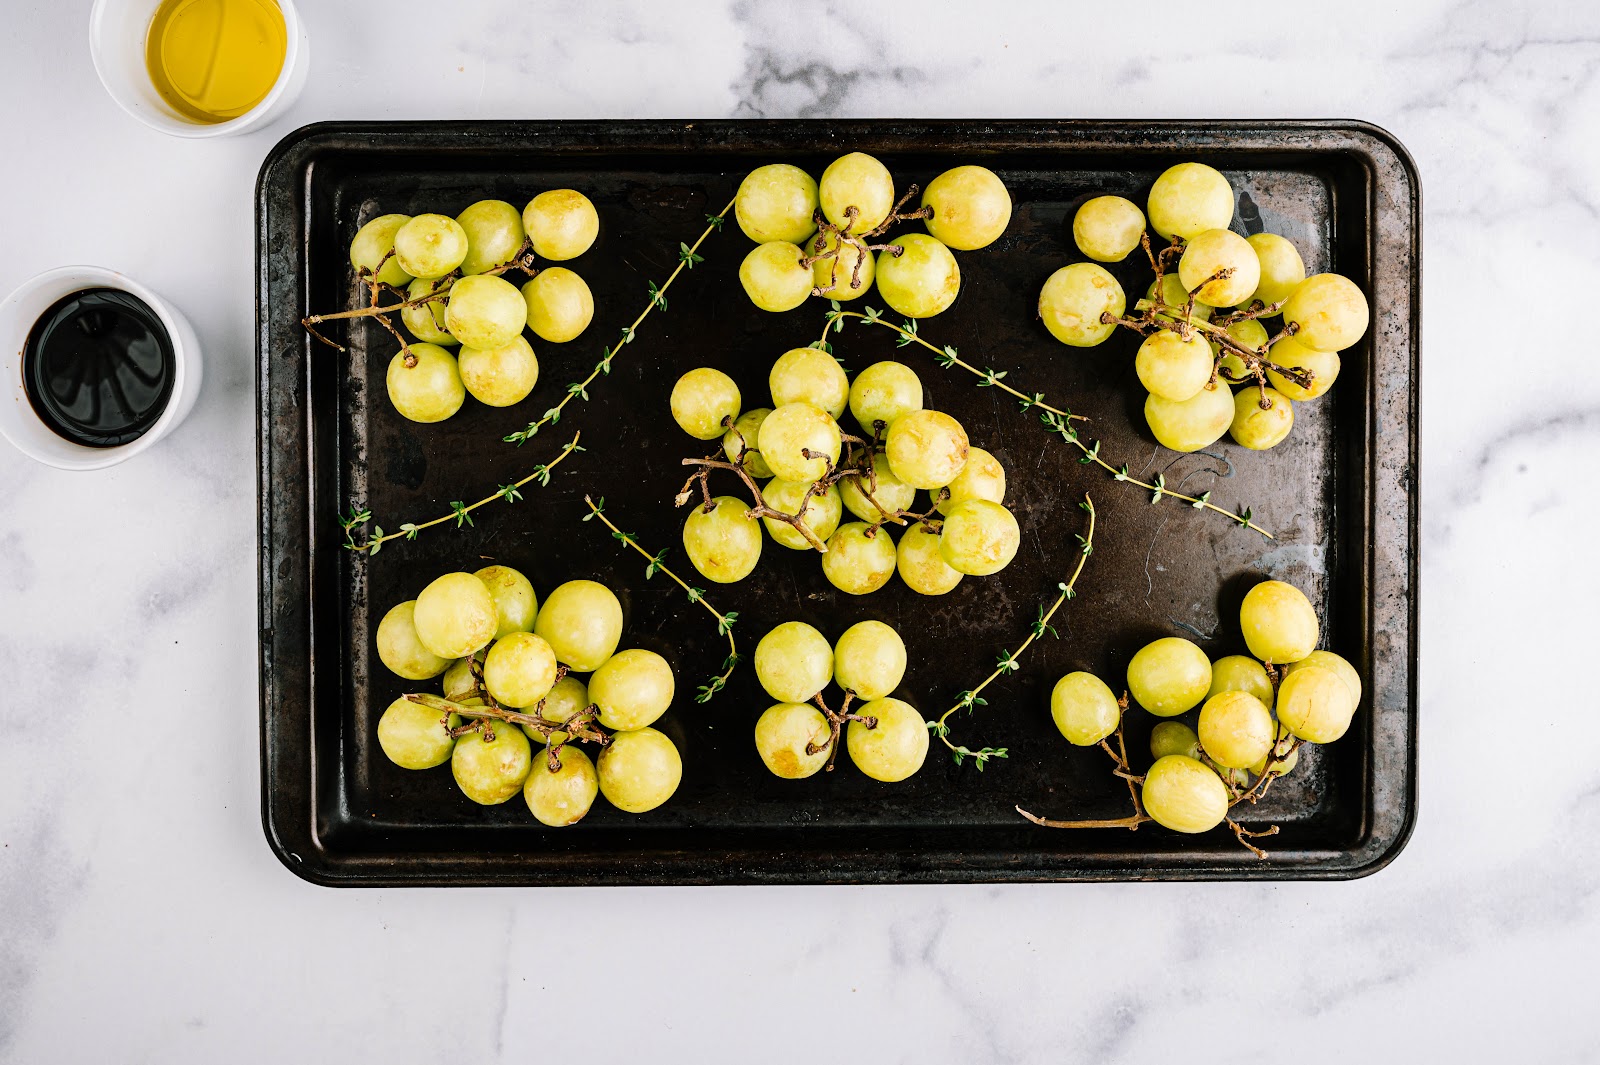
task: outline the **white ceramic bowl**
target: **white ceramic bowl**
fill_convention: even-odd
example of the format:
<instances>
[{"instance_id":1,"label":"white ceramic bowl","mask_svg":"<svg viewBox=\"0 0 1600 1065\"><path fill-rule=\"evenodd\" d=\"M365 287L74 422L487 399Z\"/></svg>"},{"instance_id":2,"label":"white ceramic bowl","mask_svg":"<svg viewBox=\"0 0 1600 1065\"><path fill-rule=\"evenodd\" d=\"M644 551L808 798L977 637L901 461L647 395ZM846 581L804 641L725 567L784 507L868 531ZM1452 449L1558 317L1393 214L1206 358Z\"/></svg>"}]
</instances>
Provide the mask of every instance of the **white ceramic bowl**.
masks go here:
<instances>
[{"instance_id":1,"label":"white ceramic bowl","mask_svg":"<svg viewBox=\"0 0 1600 1065\"><path fill-rule=\"evenodd\" d=\"M0 434L30 458L64 470L93 470L115 465L151 447L180 424L193 407L201 387L202 364L198 342L191 325L178 310L154 292L117 271L91 266L66 266L34 276L0 302L0 373L5 383L0 394ZM35 322L57 301L73 293L92 288L111 288L129 292L147 304L158 316L170 337L174 354L174 386L166 409L146 432L127 444L106 448L87 447L62 438L40 420L25 393L20 357Z\"/></svg>"},{"instance_id":2,"label":"white ceramic bowl","mask_svg":"<svg viewBox=\"0 0 1600 1065\"><path fill-rule=\"evenodd\" d=\"M174 136L197 139L227 136L261 126L287 109L303 88L307 73L309 49L304 27L291 0L276 0L286 23L286 51L283 69L271 90L255 108L233 119L216 123L200 123L177 112L162 99L152 84L146 64L146 44L149 25L162 0L95 0L90 17L90 48L95 68L106 90L125 111L152 128Z\"/></svg>"}]
</instances>

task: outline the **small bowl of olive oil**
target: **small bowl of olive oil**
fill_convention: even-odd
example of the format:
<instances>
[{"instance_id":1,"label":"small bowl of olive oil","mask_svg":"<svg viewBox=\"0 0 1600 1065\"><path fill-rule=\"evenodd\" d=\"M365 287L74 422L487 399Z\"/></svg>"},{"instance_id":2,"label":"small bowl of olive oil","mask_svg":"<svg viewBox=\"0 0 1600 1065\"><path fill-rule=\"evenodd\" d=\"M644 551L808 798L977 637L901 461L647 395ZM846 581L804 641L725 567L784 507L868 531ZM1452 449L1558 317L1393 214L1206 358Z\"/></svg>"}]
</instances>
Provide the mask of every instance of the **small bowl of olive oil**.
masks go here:
<instances>
[{"instance_id":1,"label":"small bowl of olive oil","mask_svg":"<svg viewBox=\"0 0 1600 1065\"><path fill-rule=\"evenodd\" d=\"M125 111L159 131L186 138L225 136L258 127L286 109L304 85L308 63L308 43L292 0L95 0L91 14L91 51L96 70L107 91Z\"/></svg>"}]
</instances>

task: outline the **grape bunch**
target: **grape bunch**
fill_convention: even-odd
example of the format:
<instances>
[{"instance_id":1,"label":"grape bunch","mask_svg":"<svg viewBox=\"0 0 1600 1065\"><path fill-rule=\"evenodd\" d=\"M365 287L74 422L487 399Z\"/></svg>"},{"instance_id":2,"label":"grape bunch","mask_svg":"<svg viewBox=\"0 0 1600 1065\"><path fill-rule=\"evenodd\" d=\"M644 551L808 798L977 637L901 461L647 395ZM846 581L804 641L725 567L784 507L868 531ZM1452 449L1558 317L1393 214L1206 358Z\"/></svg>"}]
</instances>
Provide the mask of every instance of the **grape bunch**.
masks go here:
<instances>
[{"instance_id":1,"label":"grape bunch","mask_svg":"<svg viewBox=\"0 0 1600 1065\"><path fill-rule=\"evenodd\" d=\"M1089 199L1075 213L1072 227L1075 244L1091 260L1062 267L1045 282L1038 311L1051 335L1069 346L1088 347L1103 342L1121 325L1144 336L1135 359L1135 371L1148 394L1144 407L1146 421L1159 444L1187 453L1212 445L1226 432L1242 447L1262 451L1283 442L1293 427L1295 402L1313 400L1329 391L1340 373L1340 353L1364 336L1370 317L1366 296L1351 280L1331 272L1307 277L1299 250L1283 236L1264 232L1245 237L1232 231L1235 196L1225 176L1203 163L1187 162L1170 167L1157 178L1148 196L1149 225L1169 246L1153 252L1143 212L1130 199L1106 194ZM1129 318L1127 298L1118 280L1099 263L1120 262L1142 245L1156 276ZM1281 315L1282 326L1271 333L1263 321Z\"/></svg>"},{"instance_id":2,"label":"grape bunch","mask_svg":"<svg viewBox=\"0 0 1600 1065\"><path fill-rule=\"evenodd\" d=\"M376 634L377 651L384 665L406 681L442 677L443 697L413 693L397 699L385 710L376 729L380 745L389 760L406 769L427 769L449 761L458 788L475 803L494 806L521 792L531 813L540 823L557 828L574 824L588 813L598 793L625 813L645 813L670 799L682 777L682 761L673 742L651 726L671 705L676 688L672 668L662 656L643 648L616 650L624 627L621 604L611 589L591 580L573 580L554 588L541 606L529 579L513 568L493 564L474 573L447 573L384 615ZM601 754L593 760L576 742L598 744Z\"/></svg>"},{"instance_id":3,"label":"grape bunch","mask_svg":"<svg viewBox=\"0 0 1600 1065\"><path fill-rule=\"evenodd\" d=\"M592 293L579 273L559 265L535 270L534 260L567 261L587 252L598 232L598 215L592 203L577 190L559 189L538 193L520 213L511 203L492 199L477 201L456 216L387 214L373 219L360 228L350 246L350 262L371 292L374 309L398 312L410 341L382 314L372 314L403 344L386 371L387 394L396 410L407 419L428 424L448 419L460 409L468 393L488 406L507 407L522 401L536 386L540 364L524 330L549 343L563 343L579 337L594 317ZM500 275L513 269L529 276L520 289ZM401 303L380 306L377 299L383 292L400 297ZM457 355L446 349L460 345Z\"/></svg>"},{"instance_id":4,"label":"grape bunch","mask_svg":"<svg viewBox=\"0 0 1600 1065\"><path fill-rule=\"evenodd\" d=\"M997 175L982 166L958 166L931 181L917 210L901 213L918 188L914 183L896 200L894 179L881 161L865 153L852 152L830 162L819 181L800 168L783 162L759 167L743 178L735 198L735 214L742 231L758 244L742 262L738 277L755 306L774 313L796 309L812 296L842 301L861 298L875 285L890 308L910 318L930 317L948 309L960 291L960 267L951 249L966 251L983 248L1002 236L1013 209L1008 191ZM907 232L875 244L896 223L924 220L927 233Z\"/></svg>"}]
</instances>

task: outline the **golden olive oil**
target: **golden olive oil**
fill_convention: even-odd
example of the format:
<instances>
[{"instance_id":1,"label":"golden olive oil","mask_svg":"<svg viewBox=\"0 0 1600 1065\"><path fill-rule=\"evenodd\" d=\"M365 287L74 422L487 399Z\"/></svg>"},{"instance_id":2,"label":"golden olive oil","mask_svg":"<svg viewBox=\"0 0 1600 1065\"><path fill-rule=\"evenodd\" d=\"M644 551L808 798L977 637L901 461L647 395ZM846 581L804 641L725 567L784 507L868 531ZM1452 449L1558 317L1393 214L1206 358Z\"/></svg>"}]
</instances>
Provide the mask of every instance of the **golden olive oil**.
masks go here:
<instances>
[{"instance_id":1,"label":"golden olive oil","mask_svg":"<svg viewBox=\"0 0 1600 1065\"><path fill-rule=\"evenodd\" d=\"M151 21L146 44L146 64L153 84L163 100L186 118L212 124L235 118L254 108L269 93L281 73L286 55L286 24L276 0L163 0Z\"/></svg>"}]
</instances>

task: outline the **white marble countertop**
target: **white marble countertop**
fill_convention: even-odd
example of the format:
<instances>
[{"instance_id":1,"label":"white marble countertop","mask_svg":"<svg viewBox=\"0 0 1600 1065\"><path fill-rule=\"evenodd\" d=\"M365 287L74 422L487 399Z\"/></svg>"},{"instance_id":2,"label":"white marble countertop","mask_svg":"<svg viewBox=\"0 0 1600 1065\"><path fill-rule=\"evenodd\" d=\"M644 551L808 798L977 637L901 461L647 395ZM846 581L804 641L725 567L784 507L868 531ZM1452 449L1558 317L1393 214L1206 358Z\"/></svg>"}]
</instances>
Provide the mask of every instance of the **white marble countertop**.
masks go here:
<instances>
[{"instance_id":1,"label":"white marble countertop","mask_svg":"<svg viewBox=\"0 0 1600 1065\"><path fill-rule=\"evenodd\" d=\"M59 474L0 446L0 673L9 679L0 756L0 1058L14 1062L376 1060L802 1060L825 1054L883 1061L1145 1061L1170 1050L1240 1059L1260 1045L1304 1061L1384 1060L1588 1059L1600 1045L1592 966L1600 938L1600 704L1593 681L1593 554L1600 504L1585 480L1600 449L1600 378L1585 301L1600 285L1600 7L1351 0L1302 15L1284 4L1231 6L1219 19L1192 5L1133 4L1079 23L1059 5L904 4L382 3L300 0L313 39L310 84L286 119L243 138L192 144L147 131L116 108L95 80L86 45L87 4L20 0L1 43L0 292L48 266L87 261L123 268L181 304L207 348L206 386L191 420L150 454L103 474ZM302 123L328 118L758 116L1354 117L1384 125L1409 146L1423 172L1426 232L1421 819L1409 847L1389 869L1358 883L557 891L326 891L289 876L266 847L259 822L254 527L252 187L260 160L276 139Z\"/></svg>"}]
</instances>

